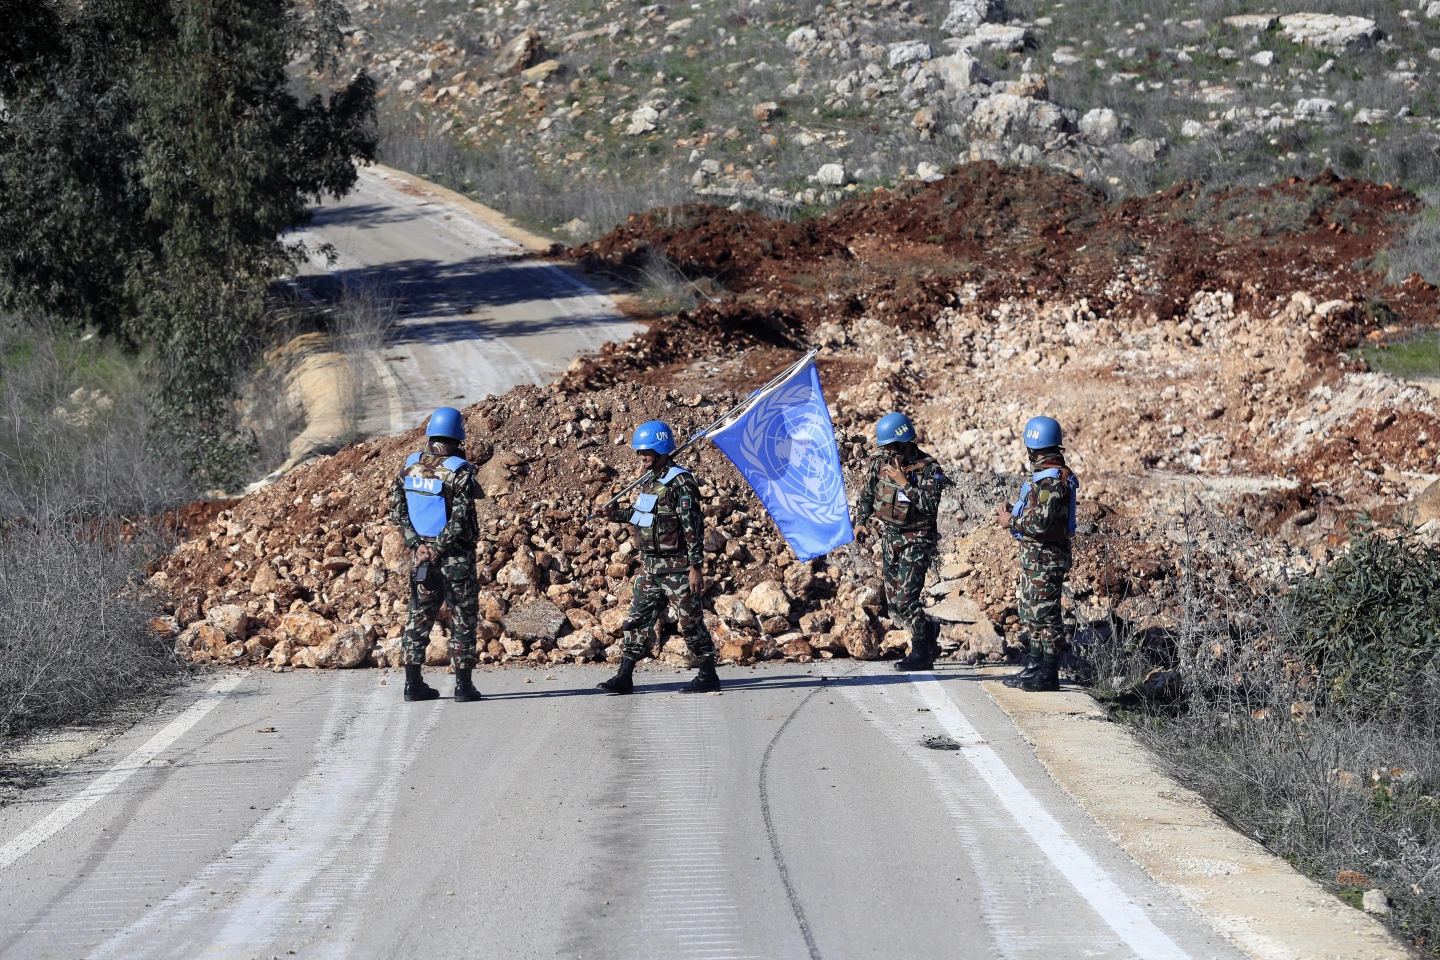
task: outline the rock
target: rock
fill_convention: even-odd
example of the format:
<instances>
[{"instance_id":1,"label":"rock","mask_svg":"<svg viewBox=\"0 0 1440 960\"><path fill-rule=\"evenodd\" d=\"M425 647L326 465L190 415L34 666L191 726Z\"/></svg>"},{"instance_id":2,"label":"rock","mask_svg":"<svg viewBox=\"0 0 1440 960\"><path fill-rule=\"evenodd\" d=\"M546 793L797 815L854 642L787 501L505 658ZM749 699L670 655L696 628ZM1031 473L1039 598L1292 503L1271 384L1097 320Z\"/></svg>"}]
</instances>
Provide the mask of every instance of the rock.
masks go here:
<instances>
[{"instance_id":1,"label":"rock","mask_svg":"<svg viewBox=\"0 0 1440 960\"><path fill-rule=\"evenodd\" d=\"M618 637L622 635L622 627L628 615L628 610L623 607L614 607L603 611L600 615L600 624L603 631L607 636Z\"/></svg>"},{"instance_id":2,"label":"rock","mask_svg":"<svg viewBox=\"0 0 1440 960\"><path fill-rule=\"evenodd\" d=\"M1267 32L1275 27L1279 22L1279 16L1272 14L1241 14L1224 17L1222 21L1225 25L1238 30L1255 33Z\"/></svg>"},{"instance_id":3,"label":"rock","mask_svg":"<svg viewBox=\"0 0 1440 960\"><path fill-rule=\"evenodd\" d=\"M1356 112L1352 119L1353 124L1359 126L1367 126L1380 124L1386 122L1391 118L1388 110L1371 108L1362 108Z\"/></svg>"},{"instance_id":4,"label":"rock","mask_svg":"<svg viewBox=\"0 0 1440 960\"><path fill-rule=\"evenodd\" d=\"M1390 914L1391 910L1388 897L1381 889L1375 888L1365 891L1362 897L1362 905L1365 912L1380 915Z\"/></svg>"},{"instance_id":5,"label":"rock","mask_svg":"<svg viewBox=\"0 0 1440 960\"><path fill-rule=\"evenodd\" d=\"M760 618L779 617L788 617L791 609L790 601L781 585L774 581L766 580L756 585L745 600L746 607Z\"/></svg>"},{"instance_id":6,"label":"rock","mask_svg":"<svg viewBox=\"0 0 1440 960\"><path fill-rule=\"evenodd\" d=\"M443 666L450 664L450 659L448 637L438 622L432 628L424 655L424 664L431 666Z\"/></svg>"},{"instance_id":7,"label":"rock","mask_svg":"<svg viewBox=\"0 0 1440 960\"><path fill-rule=\"evenodd\" d=\"M921 181L929 183L944 179L944 176L936 165L928 161L922 161L917 164L915 177Z\"/></svg>"},{"instance_id":8,"label":"rock","mask_svg":"<svg viewBox=\"0 0 1440 960\"><path fill-rule=\"evenodd\" d=\"M491 67L492 72L504 76L516 74L538 62L544 51L541 35L533 28L528 28L503 46L493 59Z\"/></svg>"},{"instance_id":9,"label":"rock","mask_svg":"<svg viewBox=\"0 0 1440 960\"><path fill-rule=\"evenodd\" d=\"M693 18L687 18L689 17L676 20L667 25L665 32L666 36L671 37L678 36L688 31L692 26L694 22Z\"/></svg>"},{"instance_id":10,"label":"rock","mask_svg":"<svg viewBox=\"0 0 1440 960\"><path fill-rule=\"evenodd\" d=\"M521 77L530 82L536 82L562 73L565 68L558 60L550 59L539 63L520 72Z\"/></svg>"},{"instance_id":11,"label":"rock","mask_svg":"<svg viewBox=\"0 0 1440 960\"><path fill-rule=\"evenodd\" d=\"M487 498L497 498L511 492L512 487L509 469L502 456L494 456L477 470L475 476L475 481Z\"/></svg>"},{"instance_id":12,"label":"rock","mask_svg":"<svg viewBox=\"0 0 1440 960\"><path fill-rule=\"evenodd\" d=\"M940 80L947 91L954 92L964 92L982 80L979 62L964 52L957 52L949 55L932 59L923 64L929 70Z\"/></svg>"},{"instance_id":13,"label":"rock","mask_svg":"<svg viewBox=\"0 0 1440 960\"><path fill-rule=\"evenodd\" d=\"M851 177L844 165L837 163L828 163L821 166L815 174L817 182L824 186L835 187L841 187L852 181Z\"/></svg>"},{"instance_id":14,"label":"rock","mask_svg":"<svg viewBox=\"0 0 1440 960\"><path fill-rule=\"evenodd\" d=\"M1178 696L1180 688L1180 675L1178 671L1157 667L1147 673L1143 679L1137 686L1137 692L1143 697L1153 700L1171 700Z\"/></svg>"},{"instance_id":15,"label":"rock","mask_svg":"<svg viewBox=\"0 0 1440 960\"><path fill-rule=\"evenodd\" d=\"M1110 142L1120 135L1120 122L1114 111L1108 108L1094 108L1082 116L1079 122L1079 128L1081 135L1091 142L1102 145Z\"/></svg>"},{"instance_id":16,"label":"rock","mask_svg":"<svg viewBox=\"0 0 1440 960\"><path fill-rule=\"evenodd\" d=\"M1194 138L1202 136L1206 133L1206 128L1203 123L1193 119L1186 119L1182 124L1180 129L1181 135L1187 138Z\"/></svg>"},{"instance_id":17,"label":"rock","mask_svg":"<svg viewBox=\"0 0 1440 960\"><path fill-rule=\"evenodd\" d=\"M1000 635L991 621L984 619L976 623L948 623L941 627L941 650L947 654L960 653L964 659L971 661L999 660L1005 658L1004 638Z\"/></svg>"},{"instance_id":18,"label":"rock","mask_svg":"<svg viewBox=\"0 0 1440 960\"><path fill-rule=\"evenodd\" d=\"M1168 141L1163 138L1150 139L1146 138L1140 138L1127 145L1126 150L1133 159L1146 163L1155 163L1168 149Z\"/></svg>"},{"instance_id":19,"label":"rock","mask_svg":"<svg viewBox=\"0 0 1440 960\"><path fill-rule=\"evenodd\" d=\"M522 549L498 572L496 582L514 589L529 592L538 590L540 586L540 569L528 550Z\"/></svg>"},{"instance_id":20,"label":"rock","mask_svg":"<svg viewBox=\"0 0 1440 960\"><path fill-rule=\"evenodd\" d=\"M974 600L967 596L957 595L946 599L925 610L932 618L948 623L989 623L989 619Z\"/></svg>"},{"instance_id":21,"label":"rock","mask_svg":"<svg viewBox=\"0 0 1440 960\"><path fill-rule=\"evenodd\" d=\"M177 655L193 658L222 657L225 649L231 642L224 632L207 621L199 621L186 628L176 639L174 649Z\"/></svg>"},{"instance_id":22,"label":"rock","mask_svg":"<svg viewBox=\"0 0 1440 960\"><path fill-rule=\"evenodd\" d=\"M637 136L655 130L660 113L652 103L642 103L631 114L630 122L625 131L626 135Z\"/></svg>"},{"instance_id":23,"label":"rock","mask_svg":"<svg viewBox=\"0 0 1440 960\"><path fill-rule=\"evenodd\" d=\"M707 525L704 534L702 546L705 552L714 554L723 551L727 544L727 537L723 532L713 525Z\"/></svg>"},{"instance_id":24,"label":"rock","mask_svg":"<svg viewBox=\"0 0 1440 960\"><path fill-rule=\"evenodd\" d=\"M332 641L335 647L332 666L341 669L352 669L362 666L369 657L374 645L366 631L358 627L347 627L336 634Z\"/></svg>"},{"instance_id":25,"label":"rock","mask_svg":"<svg viewBox=\"0 0 1440 960\"><path fill-rule=\"evenodd\" d=\"M852 597L851 602L852 609L858 614L877 615L883 609L885 601L883 592L877 583L867 583L856 590Z\"/></svg>"},{"instance_id":26,"label":"rock","mask_svg":"<svg viewBox=\"0 0 1440 960\"><path fill-rule=\"evenodd\" d=\"M279 633L284 638L289 638L299 647L317 646L331 639L334 633L335 626L332 622L313 612L301 610L288 613L283 616L279 625Z\"/></svg>"},{"instance_id":27,"label":"rock","mask_svg":"<svg viewBox=\"0 0 1440 960\"><path fill-rule=\"evenodd\" d=\"M259 567L251 583L250 592L256 596L265 596L274 590L279 577L270 563L264 561Z\"/></svg>"},{"instance_id":28,"label":"rock","mask_svg":"<svg viewBox=\"0 0 1440 960\"><path fill-rule=\"evenodd\" d=\"M1411 507L1413 514L1411 521L1414 525L1418 526L1435 519L1440 519L1440 481L1435 481L1430 484L1415 498Z\"/></svg>"},{"instance_id":29,"label":"rock","mask_svg":"<svg viewBox=\"0 0 1440 960\"><path fill-rule=\"evenodd\" d=\"M1248 58L1250 62L1258 66L1264 67L1268 67L1272 65L1274 61L1274 52L1269 50L1257 52Z\"/></svg>"},{"instance_id":30,"label":"rock","mask_svg":"<svg viewBox=\"0 0 1440 960\"><path fill-rule=\"evenodd\" d=\"M1432 19L1440 18L1440 0L1432 0L1425 8L1425 18Z\"/></svg>"},{"instance_id":31,"label":"rock","mask_svg":"<svg viewBox=\"0 0 1440 960\"><path fill-rule=\"evenodd\" d=\"M782 616L772 616L764 619L760 626L762 633L769 636L778 636L790 632L790 624L787 618Z\"/></svg>"},{"instance_id":32,"label":"rock","mask_svg":"<svg viewBox=\"0 0 1440 960\"><path fill-rule=\"evenodd\" d=\"M813 659L815 651L811 644L805 639L795 639L785 643L782 648L785 656L799 660L803 658Z\"/></svg>"},{"instance_id":33,"label":"rock","mask_svg":"<svg viewBox=\"0 0 1440 960\"><path fill-rule=\"evenodd\" d=\"M803 634L810 636L829 633L834 623L834 619L830 613L823 611L814 611L800 616L799 625Z\"/></svg>"},{"instance_id":34,"label":"rock","mask_svg":"<svg viewBox=\"0 0 1440 960\"><path fill-rule=\"evenodd\" d=\"M1033 137L1048 138L1075 128L1071 113L1049 102L1008 94L998 94L981 99L966 124L970 137L975 140L1004 142L1029 139Z\"/></svg>"},{"instance_id":35,"label":"rock","mask_svg":"<svg viewBox=\"0 0 1440 960\"><path fill-rule=\"evenodd\" d=\"M1327 121L1335 119L1337 112L1337 105L1335 101L1323 98L1311 98L1298 100L1294 108L1294 118L1298 121Z\"/></svg>"},{"instance_id":36,"label":"rock","mask_svg":"<svg viewBox=\"0 0 1440 960\"><path fill-rule=\"evenodd\" d=\"M798 563L790 566L786 569L784 576L784 584L787 594L794 599L802 601L810 599L815 591L815 576L808 563Z\"/></svg>"},{"instance_id":37,"label":"rock","mask_svg":"<svg viewBox=\"0 0 1440 960\"><path fill-rule=\"evenodd\" d=\"M816 653L828 653L833 657L849 657L849 652L841 638L832 632L805 635L805 639L811 644Z\"/></svg>"},{"instance_id":38,"label":"rock","mask_svg":"<svg viewBox=\"0 0 1440 960\"><path fill-rule=\"evenodd\" d=\"M747 661L754 656L754 643L747 641L737 641L733 640L722 643L717 654L722 661L737 662Z\"/></svg>"},{"instance_id":39,"label":"rock","mask_svg":"<svg viewBox=\"0 0 1440 960\"><path fill-rule=\"evenodd\" d=\"M561 630L568 622L564 611L549 599L541 598L512 609L502 622L506 633L518 639L552 642L559 636Z\"/></svg>"},{"instance_id":40,"label":"rock","mask_svg":"<svg viewBox=\"0 0 1440 960\"><path fill-rule=\"evenodd\" d=\"M589 234L591 228L587 222L577 217L567 222L560 228L563 233L573 238L580 238Z\"/></svg>"},{"instance_id":41,"label":"rock","mask_svg":"<svg viewBox=\"0 0 1440 960\"><path fill-rule=\"evenodd\" d=\"M783 112L778 103L771 101L755 104L751 110L751 115L753 119L759 122L768 122L780 116Z\"/></svg>"},{"instance_id":42,"label":"rock","mask_svg":"<svg viewBox=\"0 0 1440 960\"><path fill-rule=\"evenodd\" d=\"M205 612L205 620L219 630L231 641L245 641L249 620L245 607L235 604L213 606Z\"/></svg>"},{"instance_id":43,"label":"rock","mask_svg":"<svg viewBox=\"0 0 1440 960\"><path fill-rule=\"evenodd\" d=\"M404 538L399 532L392 529L386 532L381 541L381 557L386 569L393 573L409 574L412 556L411 551L406 547Z\"/></svg>"},{"instance_id":44,"label":"rock","mask_svg":"<svg viewBox=\"0 0 1440 960\"><path fill-rule=\"evenodd\" d=\"M745 564L751 559L751 555L746 545L737 539L733 539L728 541L725 545L724 552L727 558L741 564Z\"/></svg>"},{"instance_id":45,"label":"rock","mask_svg":"<svg viewBox=\"0 0 1440 960\"><path fill-rule=\"evenodd\" d=\"M950 0L949 10L941 29L955 37L972 33L984 23L1002 21L1006 13L1004 0Z\"/></svg>"},{"instance_id":46,"label":"rock","mask_svg":"<svg viewBox=\"0 0 1440 960\"><path fill-rule=\"evenodd\" d=\"M890 630L885 633L880 644L880 656L885 657L893 655L903 655L908 652L910 636L907 630Z\"/></svg>"},{"instance_id":47,"label":"rock","mask_svg":"<svg viewBox=\"0 0 1440 960\"><path fill-rule=\"evenodd\" d=\"M1280 17L1279 22L1284 33L1293 42L1304 45L1340 51L1358 50L1372 45L1383 37L1374 21L1363 17L1310 13L1297 13Z\"/></svg>"},{"instance_id":48,"label":"rock","mask_svg":"<svg viewBox=\"0 0 1440 960\"><path fill-rule=\"evenodd\" d=\"M996 50L1008 52L1022 52L1030 40L1029 31L1023 27L986 23L977 28L973 34L959 39L958 44L961 49L971 49L981 46Z\"/></svg>"},{"instance_id":49,"label":"rock","mask_svg":"<svg viewBox=\"0 0 1440 960\"><path fill-rule=\"evenodd\" d=\"M268 659L272 666L281 667L289 665L292 656L295 648L293 642L288 639L283 639L270 649Z\"/></svg>"},{"instance_id":50,"label":"rock","mask_svg":"<svg viewBox=\"0 0 1440 960\"><path fill-rule=\"evenodd\" d=\"M834 627L832 633L837 635L851 657L863 660L879 659L879 643L873 626L868 617L853 615Z\"/></svg>"},{"instance_id":51,"label":"rock","mask_svg":"<svg viewBox=\"0 0 1440 960\"><path fill-rule=\"evenodd\" d=\"M508 611L509 605L504 598L488 592L483 592L479 595L478 602L480 614L486 620L497 623L501 622Z\"/></svg>"},{"instance_id":52,"label":"rock","mask_svg":"<svg viewBox=\"0 0 1440 960\"><path fill-rule=\"evenodd\" d=\"M593 659L602 656L606 643L599 625L585 627L568 635L560 640L558 648L573 659Z\"/></svg>"},{"instance_id":53,"label":"rock","mask_svg":"<svg viewBox=\"0 0 1440 960\"><path fill-rule=\"evenodd\" d=\"M810 27L800 27L788 34L785 40L785 45L789 50L798 52L814 45L818 42L818 34L816 30Z\"/></svg>"},{"instance_id":54,"label":"rock","mask_svg":"<svg viewBox=\"0 0 1440 960\"><path fill-rule=\"evenodd\" d=\"M930 45L918 40L910 40L890 44L888 48L887 63L892 70L911 62L930 60L934 54Z\"/></svg>"},{"instance_id":55,"label":"rock","mask_svg":"<svg viewBox=\"0 0 1440 960\"><path fill-rule=\"evenodd\" d=\"M758 628L758 621L755 615L738 597L731 595L720 595L714 599L713 608L716 615L740 628Z\"/></svg>"}]
</instances>

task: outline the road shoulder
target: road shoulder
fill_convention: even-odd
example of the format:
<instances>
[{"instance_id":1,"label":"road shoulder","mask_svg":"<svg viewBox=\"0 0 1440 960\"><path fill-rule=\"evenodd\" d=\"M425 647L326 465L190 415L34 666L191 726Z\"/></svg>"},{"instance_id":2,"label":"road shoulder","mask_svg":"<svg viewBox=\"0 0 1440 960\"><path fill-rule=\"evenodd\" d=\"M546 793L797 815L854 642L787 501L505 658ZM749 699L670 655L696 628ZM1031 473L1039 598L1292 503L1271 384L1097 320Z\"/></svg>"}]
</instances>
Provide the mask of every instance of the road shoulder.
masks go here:
<instances>
[{"instance_id":1,"label":"road shoulder","mask_svg":"<svg viewBox=\"0 0 1440 960\"><path fill-rule=\"evenodd\" d=\"M1378 920L1346 905L1259 844L1235 831L1206 806L1201 797L1162 772L1159 763L1122 724L1111 722L1097 703L1084 692L1072 691L1037 696L1006 688L996 679L986 679L982 688L1013 720L1052 778L1085 809L1148 874L1172 890L1248 955L1263 960L1386 960L1413 957L1413 953Z\"/></svg>"},{"instance_id":2,"label":"road shoulder","mask_svg":"<svg viewBox=\"0 0 1440 960\"><path fill-rule=\"evenodd\" d=\"M462 210L525 249L537 253L548 253L557 242L521 227L503 214L462 194L410 173L379 164L372 164L369 168L382 174L389 179L431 196L441 202Z\"/></svg>"}]
</instances>

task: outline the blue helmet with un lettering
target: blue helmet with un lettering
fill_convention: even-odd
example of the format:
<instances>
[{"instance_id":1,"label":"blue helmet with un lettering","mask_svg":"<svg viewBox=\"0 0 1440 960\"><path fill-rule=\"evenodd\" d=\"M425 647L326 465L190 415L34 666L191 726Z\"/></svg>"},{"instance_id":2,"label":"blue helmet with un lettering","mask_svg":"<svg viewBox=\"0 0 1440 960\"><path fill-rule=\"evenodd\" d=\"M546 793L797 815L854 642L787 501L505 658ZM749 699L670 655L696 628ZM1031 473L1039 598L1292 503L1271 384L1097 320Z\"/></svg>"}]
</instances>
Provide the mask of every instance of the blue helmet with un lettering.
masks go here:
<instances>
[{"instance_id":1,"label":"blue helmet with un lettering","mask_svg":"<svg viewBox=\"0 0 1440 960\"><path fill-rule=\"evenodd\" d=\"M427 425L426 434L427 438L443 437L462 442L465 438L465 428L461 412L452 407L442 407L435 410L432 414Z\"/></svg>"},{"instance_id":2,"label":"blue helmet with un lettering","mask_svg":"<svg viewBox=\"0 0 1440 960\"><path fill-rule=\"evenodd\" d=\"M1037 450L1060 446L1062 442L1062 433L1060 424L1053 418L1046 416L1038 416L1030 419L1025 426L1023 436L1025 447L1030 450Z\"/></svg>"},{"instance_id":3,"label":"blue helmet with un lettering","mask_svg":"<svg viewBox=\"0 0 1440 960\"><path fill-rule=\"evenodd\" d=\"M909 442L915 440L916 433L912 423L907 416L899 412L893 412L883 417L876 425L876 441L878 445L883 446L895 443Z\"/></svg>"},{"instance_id":4,"label":"blue helmet with un lettering","mask_svg":"<svg viewBox=\"0 0 1440 960\"><path fill-rule=\"evenodd\" d=\"M649 450L661 455L670 455L676 448L673 431L664 421L650 421L642 424L635 430L631 446L635 451Z\"/></svg>"}]
</instances>

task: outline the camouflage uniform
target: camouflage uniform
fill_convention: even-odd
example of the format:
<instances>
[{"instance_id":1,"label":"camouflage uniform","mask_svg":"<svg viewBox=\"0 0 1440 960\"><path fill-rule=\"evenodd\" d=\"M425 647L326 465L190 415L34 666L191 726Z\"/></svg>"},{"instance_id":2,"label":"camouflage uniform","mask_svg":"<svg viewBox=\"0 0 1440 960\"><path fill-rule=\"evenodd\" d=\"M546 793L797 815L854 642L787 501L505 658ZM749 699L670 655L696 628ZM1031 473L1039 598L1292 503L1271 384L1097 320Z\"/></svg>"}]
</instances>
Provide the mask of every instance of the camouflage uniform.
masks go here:
<instances>
[{"instance_id":1,"label":"camouflage uniform","mask_svg":"<svg viewBox=\"0 0 1440 960\"><path fill-rule=\"evenodd\" d=\"M645 511L632 512L633 533L640 548L643 569L634 582L631 605L623 625L623 656L638 660L648 655L645 639L651 635L658 615L667 602L676 613L679 628L692 656L703 661L713 661L716 649L703 619L702 597L691 592L688 575L690 567L702 568L704 524L698 484L690 473L671 468L672 479L666 484L657 479L640 487L637 502L651 496L655 498L648 526L634 522L647 515Z\"/></svg>"},{"instance_id":2,"label":"camouflage uniform","mask_svg":"<svg viewBox=\"0 0 1440 960\"><path fill-rule=\"evenodd\" d=\"M1019 539L1020 575L1018 594L1018 612L1022 628L1028 635L1031 655L1048 663L1056 663L1066 646L1061 603L1065 578L1072 565L1071 526L1074 488L1071 481L1075 475L1065 465L1063 456L1057 453L1045 457L1031 467L1034 474L1058 468L1059 476L1031 480L1027 485L1018 512L1012 511L1010 530Z\"/></svg>"},{"instance_id":3,"label":"camouflage uniform","mask_svg":"<svg viewBox=\"0 0 1440 960\"><path fill-rule=\"evenodd\" d=\"M912 649L921 649L928 640L931 623L921 601L924 582L938 542L937 521L941 492L948 481L938 463L922 450L901 465L909 483L902 488L881 475L882 468L895 457L890 452L881 452L872 459L865 483L857 501L857 522L866 525L873 516L879 526L878 533L882 548L882 575L890 617L898 627L909 632Z\"/></svg>"},{"instance_id":4,"label":"camouflage uniform","mask_svg":"<svg viewBox=\"0 0 1440 960\"><path fill-rule=\"evenodd\" d=\"M478 531L475 513L474 469L467 463L451 473L442 466L446 459L427 450L395 480L391 494L391 517L412 551L427 542L438 552L438 576L433 574L427 586L412 582L408 617L402 640L403 664L423 664L432 626L443 602L448 602L452 613L452 627L449 640L450 663L457 669L472 669L476 661L476 631L479 619L475 553ZM422 537L413 527L403 481L406 475L443 479L448 518L442 530L433 538Z\"/></svg>"}]
</instances>

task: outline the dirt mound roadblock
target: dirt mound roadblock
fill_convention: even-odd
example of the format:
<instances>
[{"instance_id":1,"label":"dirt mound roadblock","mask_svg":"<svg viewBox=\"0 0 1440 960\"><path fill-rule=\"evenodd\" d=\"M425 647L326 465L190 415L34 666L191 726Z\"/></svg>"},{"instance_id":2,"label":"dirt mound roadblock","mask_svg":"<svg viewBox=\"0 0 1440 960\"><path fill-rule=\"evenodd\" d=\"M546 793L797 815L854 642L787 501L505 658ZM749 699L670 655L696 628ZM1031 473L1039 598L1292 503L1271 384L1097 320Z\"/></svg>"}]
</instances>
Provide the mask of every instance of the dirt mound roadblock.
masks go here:
<instances>
[{"instance_id":1,"label":"dirt mound roadblock","mask_svg":"<svg viewBox=\"0 0 1440 960\"><path fill-rule=\"evenodd\" d=\"M634 423L660 417L689 432L793 359L801 345L814 344L848 472L858 481L874 419L895 407L914 413L924 440L960 482L947 500L941 553L929 592L953 657L1000 659L1013 631L1013 543L988 517L1017 488L1023 450L1017 430L1028 416L1045 411L1064 422L1070 459L1082 478L1081 537L1071 586L1081 613L1098 603L1140 620L1171 617L1162 599L1184 552L1217 594L1242 592L1278 571L1308 571L1342 543L1357 514L1391 523L1435 477L1440 425L1430 394L1368 369L1354 348L1436 321L1436 290L1416 277L1391 287L1366 270L1419 205L1404 191L1330 176L1209 197L1183 187L1115 206L1071 177L974 163L936 183L858 197L820 220L793 224L697 205L639 215L609 236L571 252L594 268L626 272L663 256L705 292L700 307L652 322L649 331L580 361L549 389L521 388L464 411L481 482L482 658L487 661L613 659L635 559L624 528L583 517L635 473L627 438ZM234 504L157 566L155 582L172 596L178 647L193 657L290 666L394 664L407 593L408 552L386 521L389 482L421 438L415 432L350 447ZM869 548L852 546L817 564L796 564L742 480L714 448L686 458L705 484L710 626L730 660L889 655L904 642L885 619ZM1214 523L1237 523L1265 537L1255 549L1235 551ZM654 638L656 655L680 664L684 645L667 633ZM443 623L433 636L432 661L444 662ZM1212 511L1209 527L1194 520L1197 503Z\"/></svg>"}]
</instances>

